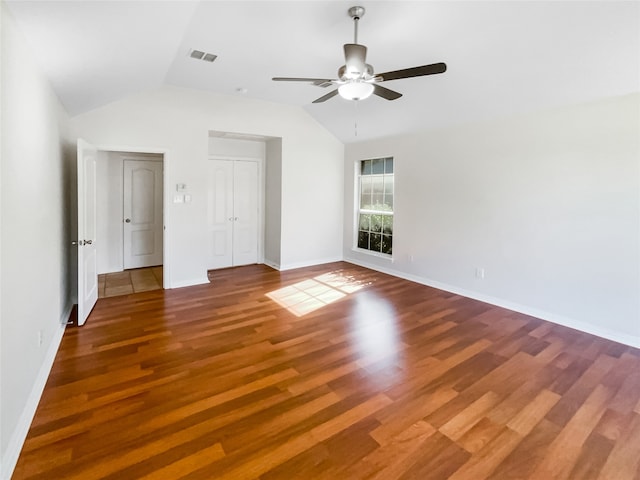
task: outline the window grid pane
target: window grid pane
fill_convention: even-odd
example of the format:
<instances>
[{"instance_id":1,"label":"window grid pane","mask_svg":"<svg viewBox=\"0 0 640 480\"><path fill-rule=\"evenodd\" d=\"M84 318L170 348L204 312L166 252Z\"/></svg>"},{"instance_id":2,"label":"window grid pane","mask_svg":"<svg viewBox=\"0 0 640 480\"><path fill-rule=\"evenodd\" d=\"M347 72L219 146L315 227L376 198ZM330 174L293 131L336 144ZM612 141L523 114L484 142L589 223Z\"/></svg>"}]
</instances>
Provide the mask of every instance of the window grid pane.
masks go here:
<instances>
[{"instance_id":1,"label":"window grid pane","mask_svg":"<svg viewBox=\"0 0 640 480\"><path fill-rule=\"evenodd\" d=\"M385 169L385 159L374 159L373 161L372 159L372 164L371 173L374 174L383 174Z\"/></svg>"}]
</instances>

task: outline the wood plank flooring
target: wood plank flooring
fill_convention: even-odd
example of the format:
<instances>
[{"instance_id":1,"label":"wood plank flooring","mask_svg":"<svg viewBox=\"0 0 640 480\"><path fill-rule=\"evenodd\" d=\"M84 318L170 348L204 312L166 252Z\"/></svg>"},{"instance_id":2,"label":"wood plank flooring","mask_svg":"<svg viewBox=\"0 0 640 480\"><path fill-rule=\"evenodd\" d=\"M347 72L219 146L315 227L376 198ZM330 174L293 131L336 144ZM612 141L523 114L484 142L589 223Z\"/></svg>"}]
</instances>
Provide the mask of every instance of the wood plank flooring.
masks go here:
<instances>
[{"instance_id":1,"label":"wood plank flooring","mask_svg":"<svg viewBox=\"0 0 640 480\"><path fill-rule=\"evenodd\" d=\"M595 479L640 480L640 351L520 314L341 262L280 273L260 265L213 272L210 285L100 299L84 327L67 329L13 479L449 479Z\"/></svg>"}]
</instances>

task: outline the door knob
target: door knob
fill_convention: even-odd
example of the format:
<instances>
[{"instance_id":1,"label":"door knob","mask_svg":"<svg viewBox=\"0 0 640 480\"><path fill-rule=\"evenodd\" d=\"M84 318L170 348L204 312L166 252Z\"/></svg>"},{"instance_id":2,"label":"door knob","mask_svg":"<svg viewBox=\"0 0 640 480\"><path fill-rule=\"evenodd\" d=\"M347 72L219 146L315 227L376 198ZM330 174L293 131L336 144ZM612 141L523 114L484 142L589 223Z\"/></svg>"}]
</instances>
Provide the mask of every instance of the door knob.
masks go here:
<instances>
[{"instance_id":1,"label":"door knob","mask_svg":"<svg viewBox=\"0 0 640 480\"><path fill-rule=\"evenodd\" d=\"M90 245L92 244L92 240L86 240L85 243L86 244Z\"/></svg>"},{"instance_id":2,"label":"door knob","mask_svg":"<svg viewBox=\"0 0 640 480\"><path fill-rule=\"evenodd\" d=\"M132 221L128 218L126 218L125 221L125 223L129 223Z\"/></svg>"}]
</instances>

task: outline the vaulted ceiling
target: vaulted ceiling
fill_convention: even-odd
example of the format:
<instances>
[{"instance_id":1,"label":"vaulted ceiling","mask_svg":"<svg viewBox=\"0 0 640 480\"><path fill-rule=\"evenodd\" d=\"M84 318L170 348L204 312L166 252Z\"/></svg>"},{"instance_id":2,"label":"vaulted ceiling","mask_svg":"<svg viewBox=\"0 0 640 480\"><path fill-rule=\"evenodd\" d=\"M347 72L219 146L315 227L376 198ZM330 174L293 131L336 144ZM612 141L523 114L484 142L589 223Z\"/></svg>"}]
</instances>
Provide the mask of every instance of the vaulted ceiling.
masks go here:
<instances>
[{"instance_id":1,"label":"vaulted ceiling","mask_svg":"<svg viewBox=\"0 0 640 480\"><path fill-rule=\"evenodd\" d=\"M8 6L31 45L37 59L69 113L75 115L135 93L166 84L301 106L344 143L409 131L465 123L640 91L640 2L603 1L511 1L294 1L40 1L8 0ZM394 102L375 97L355 103L336 97L322 104L310 103L330 90L307 84L272 82L274 76L336 78L338 67L344 63L342 45L353 41L353 23L346 11L353 5L363 5L367 10L359 25L359 42L369 47L367 60L377 73L438 62L448 63L445 74L385 82L386 86L404 94ZM218 55L213 64L189 58L191 48Z\"/></svg>"}]
</instances>

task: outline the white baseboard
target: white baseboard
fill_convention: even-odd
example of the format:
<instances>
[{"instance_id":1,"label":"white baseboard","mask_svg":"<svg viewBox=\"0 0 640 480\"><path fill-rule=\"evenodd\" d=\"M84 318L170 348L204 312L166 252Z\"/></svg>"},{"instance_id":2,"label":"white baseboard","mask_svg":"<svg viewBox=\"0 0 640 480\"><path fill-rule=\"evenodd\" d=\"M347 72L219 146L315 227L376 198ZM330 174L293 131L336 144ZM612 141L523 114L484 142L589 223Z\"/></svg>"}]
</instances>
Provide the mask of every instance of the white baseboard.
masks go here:
<instances>
[{"instance_id":1,"label":"white baseboard","mask_svg":"<svg viewBox=\"0 0 640 480\"><path fill-rule=\"evenodd\" d=\"M210 283L208 278L206 276L204 279L202 278L191 280L175 282L173 282L169 288L171 289L178 288L201 285Z\"/></svg>"},{"instance_id":2,"label":"white baseboard","mask_svg":"<svg viewBox=\"0 0 640 480\"><path fill-rule=\"evenodd\" d=\"M640 337L619 332L567 317L495 297L464 289L429 279L388 268L381 267L377 265L346 257L344 261L367 268L435 288L510 310L547 321L593 335L636 348L640 348Z\"/></svg>"},{"instance_id":3,"label":"white baseboard","mask_svg":"<svg viewBox=\"0 0 640 480\"><path fill-rule=\"evenodd\" d=\"M36 411L62 339L73 306L71 304L62 315L58 328L53 335L33 386L25 404L17 425L10 439L0 465L0 478L5 479L10 479L18 459Z\"/></svg>"}]
</instances>

